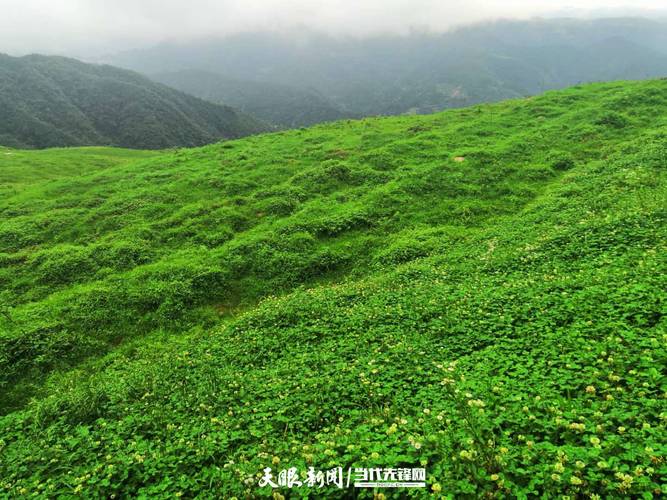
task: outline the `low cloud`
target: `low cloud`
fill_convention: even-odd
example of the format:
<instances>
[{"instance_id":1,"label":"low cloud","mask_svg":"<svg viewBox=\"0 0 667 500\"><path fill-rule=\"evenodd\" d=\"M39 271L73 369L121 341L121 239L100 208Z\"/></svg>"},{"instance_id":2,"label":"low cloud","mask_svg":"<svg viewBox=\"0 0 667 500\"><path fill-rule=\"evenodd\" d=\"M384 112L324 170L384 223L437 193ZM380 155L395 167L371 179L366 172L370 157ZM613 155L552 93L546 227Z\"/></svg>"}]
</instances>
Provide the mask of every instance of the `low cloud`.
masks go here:
<instances>
[{"instance_id":1,"label":"low cloud","mask_svg":"<svg viewBox=\"0 0 667 500\"><path fill-rule=\"evenodd\" d=\"M344 36L363 36L391 33L404 33L414 30L443 31L453 26L479 21L500 18L522 18L553 13L580 15L600 9L616 9L627 5L629 1L603 0L566 1L554 0L196 0L183 1L161 0L0 0L0 52L19 54L34 52L91 55L149 45L168 40L174 41L223 36L248 31L272 30L287 31L309 30ZM630 5L635 9L657 9L664 6L663 0L633 0Z\"/></svg>"}]
</instances>

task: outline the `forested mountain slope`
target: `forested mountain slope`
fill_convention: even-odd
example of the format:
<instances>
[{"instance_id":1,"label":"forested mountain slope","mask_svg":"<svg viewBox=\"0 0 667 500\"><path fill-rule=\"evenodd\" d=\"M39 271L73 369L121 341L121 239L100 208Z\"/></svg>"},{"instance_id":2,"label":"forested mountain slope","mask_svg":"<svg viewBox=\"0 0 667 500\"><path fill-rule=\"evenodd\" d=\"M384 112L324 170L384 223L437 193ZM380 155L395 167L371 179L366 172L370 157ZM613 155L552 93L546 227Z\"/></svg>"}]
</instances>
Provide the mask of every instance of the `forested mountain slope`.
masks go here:
<instances>
[{"instance_id":1,"label":"forested mountain slope","mask_svg":"<svg viewBox=\"0 0 667 500\"><path fill-rule=\"evenodd\" d=\"M231 108L210 103L156 83L134 72L108 66L86 64L72 59L34 55L18 58L0 54L0 145L13 147L38 148L62 146L103 145L150 149L157 149L178 146L197 146L227 138L235 138L266 130L266 126Z\"/></svg>"},{"instance_id":2,"label":"forested mountain slope","mask_svg":"<svg viewBox=\"0 0 667 500\"><path fill-rule=\"evenodd\" d=\"M429 490L384 490L385 495L424 497L428 493L478 497L545 495L636 497L665 494L667 224L667 80L587 85L532 98L420 116L346 121L163 154L36 181L44 152L0 151L0 172L12 167L13 155L34 159L25 172L30 182L4 175L0 205L0 408L0 491L15 496L270 497L273 491L256 483L265 468L401 467L425 467ZM298 494L335 498L349 497L349 490L302 486ZM360 498L373 498L373 490L355 490Z\"/></svg>"}]
</instances>

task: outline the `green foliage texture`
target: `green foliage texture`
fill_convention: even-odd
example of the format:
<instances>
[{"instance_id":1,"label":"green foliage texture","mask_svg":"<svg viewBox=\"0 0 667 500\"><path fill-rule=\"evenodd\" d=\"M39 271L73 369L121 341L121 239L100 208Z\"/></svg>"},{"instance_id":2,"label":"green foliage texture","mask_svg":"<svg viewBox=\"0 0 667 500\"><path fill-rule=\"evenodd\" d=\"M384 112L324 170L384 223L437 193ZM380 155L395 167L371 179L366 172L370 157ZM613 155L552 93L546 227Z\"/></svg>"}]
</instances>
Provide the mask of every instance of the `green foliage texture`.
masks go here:
<instances>
[{"instance_id":1,"label":"green foliage texture","mask_svg":"<svg viewBox=\"0 0 667 500\"><path fill-rule=\"evenodd\" d=\"M657 498L667 493L666 432L667 161L667 80L587 85L532 98L420 116L347 121L159 154L108 149L25 151L0 149L0 490L5 497L270 498L275 492L256 484L264 467L426 467L427 489L382 491L386 497ZM350 490L301 488L290 495L337 498L350 497ZM371 498L380 491L356 490L358 498Z\"/></svg>"}]
</instances>

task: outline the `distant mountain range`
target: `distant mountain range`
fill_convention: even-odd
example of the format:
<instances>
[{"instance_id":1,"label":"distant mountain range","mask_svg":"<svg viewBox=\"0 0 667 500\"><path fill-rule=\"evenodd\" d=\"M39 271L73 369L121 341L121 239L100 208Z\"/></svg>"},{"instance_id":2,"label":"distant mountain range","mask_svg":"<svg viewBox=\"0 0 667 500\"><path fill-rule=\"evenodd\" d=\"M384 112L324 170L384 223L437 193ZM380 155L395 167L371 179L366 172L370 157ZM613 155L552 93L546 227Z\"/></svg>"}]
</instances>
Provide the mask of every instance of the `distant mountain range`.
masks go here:
<instances>
[{"instance_id":1,"label":"distant mountain range","mask_svg":"<svg viewBox=\"0 0 667 500\"><path fill-rule=\"evenodd\" d=\"M435 112L442 109L529 95L586 82L625 79L640 79L667 76L667 21L634 18L588 20L574 19L543 19L527 21L503 21L460 28L441 35L388 36L363 39L340 39L305 32L297 37L275 34L243 34L217 40L164 44L148 49L122 53L108 58L106 62L138 71L198 96L232 105L279 126L295 126L347 116Z\"/></svg>"},{"instance_id":2,"label":"distant mountain range","mask_svg":"<svg viewBox=\"0 0 667 500\"><path fill-rule=\"evenodd\" d=\"M17 58L0 54L0 145L22 148L39 148L59 146L108 145L136 148L155 149L177 146L196 146L227 138L237 138L267 129L266 125L229 107L213 104L152 81L134 72L109 66L87 64L68 58L33 55Z\"/></svg>"},{"instance_id":3,"label":"distant mountain range","mask_svg":"<svg viewBox=\"0 0 667 500\"><path fill-rule=\"evenodd\" d=\"M17 148L92 145L106 145L151 149L179 146L194 146L268 130L300 127L328 121L374 115L423 114L439 110L530 95L586 82L667 77L667 21L633 18L589 20L561 19L498 22L465 27L439 35L386 36L362 39L340 39L304 32L299 37L274 34L242 34L222 39L181 44L171 43L108 57L103 61L126 69L63 58L33 55L19 58L0 55L0 144Z\"/></svg>"},{"instance_id":4,"label":"distant mountain range","mask_svg":"<svg viewBox=\"0 0 667 500\"><path fill-rule=\"evenodd\" d=\"M303 89L286 85L252 81L231 79L212 72L200 70L181 71L162 73L151 76L157 81L212 102L223 103L234 107L257 118L282 128L293 128L355 116L351 113L347 113L317 91L312 89Z\"/></svg>"}]
</instances>

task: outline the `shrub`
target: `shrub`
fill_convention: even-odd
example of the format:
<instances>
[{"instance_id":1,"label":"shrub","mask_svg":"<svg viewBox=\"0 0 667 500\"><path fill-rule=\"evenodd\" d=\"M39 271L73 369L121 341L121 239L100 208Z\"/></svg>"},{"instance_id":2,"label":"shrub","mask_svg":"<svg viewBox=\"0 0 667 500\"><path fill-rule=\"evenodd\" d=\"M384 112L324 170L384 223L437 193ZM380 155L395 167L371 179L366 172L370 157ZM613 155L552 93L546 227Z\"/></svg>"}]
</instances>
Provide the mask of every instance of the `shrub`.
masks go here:
<instances>
[{"instance_id":1,"label":"shrub","mask_svg":"<svg viewBox=\"0 0 667 500\"><path fill-rule=\"evenodd\" d=\"M627 117L619 113L615 112L607 112L595 121L597 125L609 127L615 129L620 129L624 128L629 125L629 121Z\"/></svg>"},{"instance_id":2,"label":"shrub","mask_svg":"<svg viewBox=\"0 0 667 500\"><path fill-rule=\"evenodd\" d=\"M559 171L566 171L571 169L575 167L575 162L574 158L570 155L566 153L554 153L550 159L550 165L554 170Z\"/></svg>"}]
</instances>

